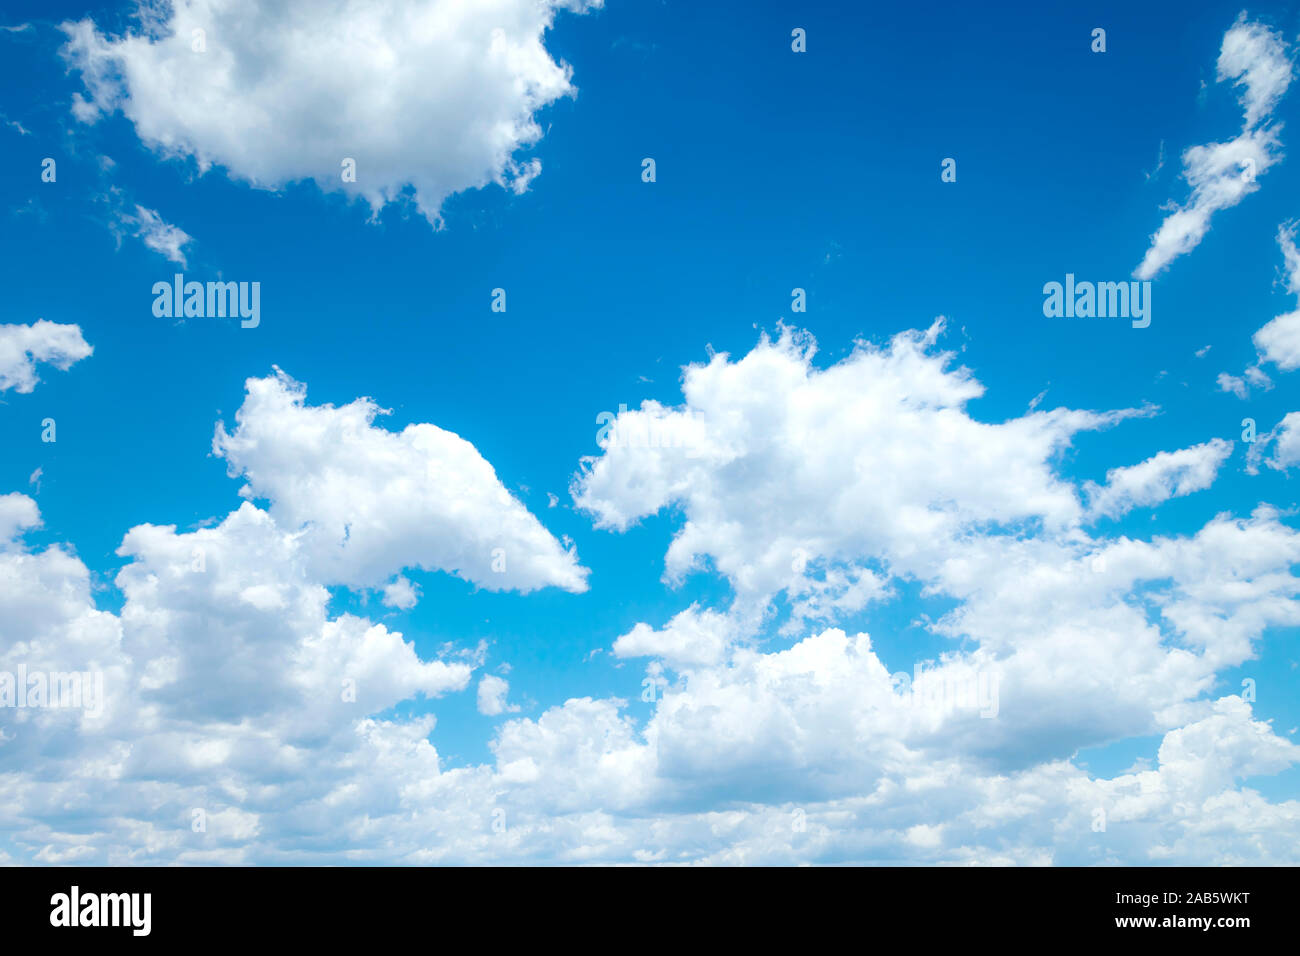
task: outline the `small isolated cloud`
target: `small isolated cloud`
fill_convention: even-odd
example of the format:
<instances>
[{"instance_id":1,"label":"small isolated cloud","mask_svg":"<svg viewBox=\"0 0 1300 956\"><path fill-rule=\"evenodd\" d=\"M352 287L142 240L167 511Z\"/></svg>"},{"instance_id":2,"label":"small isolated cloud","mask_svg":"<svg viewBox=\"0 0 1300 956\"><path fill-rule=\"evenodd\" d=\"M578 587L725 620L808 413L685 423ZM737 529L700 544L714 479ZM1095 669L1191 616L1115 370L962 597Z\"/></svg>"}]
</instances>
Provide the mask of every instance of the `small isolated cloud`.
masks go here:
<instances>
[{"instance_id":1,"label":"small isolated cloud","mask_svg":"<svg viewBox=\"0 0 1300 956\"><path fill-rule=\"evenodd\" d=\"M384 605L401 610L407 610L415 606L418 601L420 594L418 587L405 577L399 575L394 580L384 587L382 601Z\"/></svg>"},{"instance_id":2,"label":"small isolated cloud","mask_svg":"<svg viewBox=\"0 0 1300 956\"><path fill-rule=\"evenodd\" d=\"M1144 172L1144 178L1148 181L1155 177L1164 167L1166 158L1165 141L1162 139L1159 144L1157 162L1154 169L1150 172Z\"/></svg>"},{"instance_id":3,"label":"small isolated cloud","mask_svg":"<svg viewBox=\"0 0 1300 956\"><path fill-rule=\"evenodd\" d=\"M1271 389L1272 381L1269 377L1257 364L1246 369L1241 377L1233 376L1225 372L1220 372L1215 382L1221 391L1230 393L1241 399L1247 398L1252 387L1264 389Z\"/></svg>"},{"instance_id":4,"label":"small isolated cloud","mask_svg":"<svg viewBox=\"0 0 1300 956\"><path fill-rule=\"evenodd\" d=\"M32 135L31 131L25 128L22 123L16 120L12 120L0 113L0 122L3 122L5 126L15 130L21 136L28 136Z\"/></svg>"},{"instance_id":5,"label":"small isolated cloud","mask_svg":"<svg viewBox=\"0 0 1300 956\"><path fill-rule=\"evenodd\" d=\"M1175 206L1151 239L1151 246L1133 274L1141 280L1153 278L1176 258L1194 249L1208 231L1213 214L1236 205L1242 198L1258 189L1257 178L1282 158L1277 126L1260 125L1272 114L1292 79L1292 65L1280 34L1259 23L1246 21L1244 12L1224 36L1217 65L1217 81L1231 80L1241 91L1239 99L1244 111L1243 131L1229 142L1192 146L1183 155L1183 177L1192 189L1187 204Z\"/></svg>"},{"instance_id":6,"label":"small isolated cloud","mask_svg":"<svg viewBox=\"0 0 1300 956\"><path fill-rule=\"evenodd\" d=\"M637 623L633 629L616 640L612 648L614 655L621 658L652 657L660 659L678 670L699 666L713 666L723 661L730 645L737 637L735 622L730 617L712 610L700 610L699 605L693 604L687 609L675 615L665 627L657 630L644 623Z\"/></svg>"},{"instance_id":7,"label":"small isolated cloud","mask_svg":"<svg viewBox=\"0 0 1300 956\"><path fill-rule=\"evenodd\" d=\"M484 675L480 680L477 693L477 708L480 713L487 716L498 716L504 713L511 713L520 711L519 706L508 704L507 699L509 691L509 684L505 679L492 675Z\"/></svg>"},{"instance_id":8,"label":"small isolated cloud","mask_svg":"<svg viewBox=\"0 0 1300 956\"><path fill-rule=\"evenodd\" d=\"M0 325L0 392L13 389L20 393L31 393L40 380L36 373L36 364L46 363L64 372L74 363L91 355L94 349L84 340L80 327L74 324L59 324L42 319L31 325Z\"/></svg>"},{"instance_id":9,"label":"small isolated cloud","mask_svg":"<svg viewBox=\"0 0 1300 956\"><path fill-rule=\"evenodd\" d=\"M123 221L134 227L134 235L142 240L147 247L161 254L170 261L179 264L184 268L188 265L183 249L193 241L191 236L178 227L164 221L156 211L136 204L134 216L126 217Z\"/></svg>"},{"instance_id":10,"label":"small isolated cloud","mask_svg":"<svg viewBox=\"0 0 1300 956\"><path fill-rule=\"evenodd\" d=\"M1217 475L1219 468L1231 452L1232 443L1221 439L1214 439L1209 442L1172 452L1160 452L1137 465L1108 470L1106 484L1087 483L1084 490L1090 499L1090 513L1098 517L1117 517L1137 507L1153 507L1171 498L1184 496L1210 487Z\"/></svg>"},{"instance_id":11,"label":"small isolated cloud","mask_svg":"<svg viewBox=\"0 0 1300 956\"><path fill-rule=\"evenodd\" d=\"M90 19L65 24L64 59L81 74L86 93L74 96L74 114L85 123L119 110L133 123L140 140L164 156L193 157L202 172L219 165L233 178L270 189L310 178L321 187L364 199L375 212L408 193L429 221L437 223L442 202L453 193L496 183L519 194L541 170L540 160L516 156L544 135L534 114L551 103L575 93L569 65L554 61L543 41L559 9L580 13L602 6L603 0L499 0L469 4L456 0L366 0L260 4L247 0L176 0L161 15L142 2L141 30L108 37ZM344 176L345 160L355 162L355 176Z\"/></svg>"},{"instance_id":12,"label":"small isolated cloud","mask_svg":"<svg viewBox=\"0 0 1300 956\"><path fill-rule=\"evenodd\" d=\"M1216 380L1216 384L1220 390L1234 395L1239 398L1244 400L1249 394L1248 388L1244 378L1231 375L1225 372L1220 372Z\"/></svg>"},{"instance_id":13,"label":"small isolated cloud","mask_svg":"<svg viewBox=\"0 0 1300 956\"><path fill-rule=\"evenodd\" d=\"M140 239L147 247L184 268L188 267L185 248L194 242L193 238L182 229L165 221L159 212L128 200L126 191L116 185L107 185L96 200L107 212L109 229L120 247L123 237L127 235ZM115 164L109 157L100 156L98 162L101 173L109 173Z\"/></svg>"}]
</instances>

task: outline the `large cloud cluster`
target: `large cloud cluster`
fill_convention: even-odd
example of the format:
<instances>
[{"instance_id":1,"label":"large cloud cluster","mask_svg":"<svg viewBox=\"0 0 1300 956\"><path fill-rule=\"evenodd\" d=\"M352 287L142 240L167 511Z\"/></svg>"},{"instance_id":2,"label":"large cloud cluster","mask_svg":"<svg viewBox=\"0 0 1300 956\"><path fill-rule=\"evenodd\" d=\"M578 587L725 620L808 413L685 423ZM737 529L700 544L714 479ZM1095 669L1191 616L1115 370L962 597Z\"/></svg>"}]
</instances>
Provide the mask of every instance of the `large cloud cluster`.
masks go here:
<instances>
[{"instance_id":1,"label":"large cloud cluster","mask_svg":"<svg viewBox=\"0 0 1300 956\"><path fill-rule=\"evenodd\" d=\"M145 524L125 535L119 613L97 608L87 570L66 546L28 549L22 537L40 518L25 495L0 498L0 615L7 621L0 666L103 672L102 711L0 710L0 819L19 858L51 862L562 861L698 862L899 861L1043 863L1297 862L1300 803L1267 801L1243 782L1296 763L1300 749L1254 715L1248 694L1222 693L1220 674L1250 659L1265 629L1300 624L1300 537L1274 509L1214 517L1195 534L1139 540L1090 532L1099 517L1197 492L1212 481L1228 444L1216 439L1111 470L1104 484L1075 483L1060 474L1061 453L1080 429L1118 427L1135 412L1036 411L1000 423L980 422L965 407L983 386L937 347L941 324L819 367L811 338L789 330L736 359L721 354L684 372L682 405L645 404L616 417L601 453L575 477L574 500L614 534L657 510L674 509L681 524L665 558L669 586L696 572L723 574L735 598L722 608L693 603L616 639L614 654L646 664L623 698L579 697L516 716L502 677L479 679L478 709L500 719L489 764L444 768L433 715L395 716L395 703L467 690L481 658L474 650L425 661L399 633L353 614L329 614L327 583L369 588L415 565L486 579L493 573L463 559L482 550L481 522L515 531L512 548L532 557L502 587L575 586L582 576L467 442L426 424L391 433L375 426L375 405L307 406L304 389L281 374L253 380L232 432L219 427L215 447L247 482L248 501L217 524L188 532ZM951 608L928 625L950 648L903 668L897 636L837 626L865 606L917 584ZM1154 760L1106 778L1077 762L1080 750L1147 734L1163 738ZM681 441L623 442L620 435L647 425ZM438 488L462 502L473 519L458 520Z\"/></svg>"}]
</instances>

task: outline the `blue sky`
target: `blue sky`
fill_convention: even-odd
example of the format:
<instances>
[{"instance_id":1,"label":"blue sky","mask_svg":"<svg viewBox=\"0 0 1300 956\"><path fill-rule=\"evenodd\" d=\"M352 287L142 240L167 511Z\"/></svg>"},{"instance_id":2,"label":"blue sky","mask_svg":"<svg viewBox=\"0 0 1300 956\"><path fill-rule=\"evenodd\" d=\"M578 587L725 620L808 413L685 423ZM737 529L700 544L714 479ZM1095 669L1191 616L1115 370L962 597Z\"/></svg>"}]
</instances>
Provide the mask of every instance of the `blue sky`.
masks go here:
<instances>
[{"instance_id":1,"label":"blue sky","mask_svg":"<svg viewBox=\"0 0 1300 956\"><path fill-rule=\"evenodd\" d=\"M1241 132L1245 85L1215 75L1221 44L1233 24L1255 25L1291 56L1299 16L1294 4L1199 4L1094 4L1073 12L1026 4L852 10L842 4L700 4L609 1L580 13L562 8L544 33L513 26L571 72L570 88L521 113L539 124L503 155L541 169L517 190L485 182L507 167L460 160L482 134L475 100L441 102L433 77L418 100L374 105L363 80L290 108L267 87L311 88L301 61L247 45L217 106L198 99L201 86L139 71L111 90L88 79L94 65L168 64L176 20L128 50L115 39L140 28L128 6L9 2L0 39L3 323L76 325L94 353L63 370L38 363L39 385L0 394L0 491L30 496L41 516L15 549L62 548L89 569L93 607L121 618L126 685L143 694L146 653L118 573L138 560L117 552L130 528L173 524L180 535L218 524L240 505L240 480L211 446L217 422L234 431L247 380L282 371L305 386L307 406L345 406L362 396L389 410L374 426L392 433L427 422L469 441L513 497L590 572L587 591L504 589L435 566L394 565L423 592L413 608L385 607L379 590L322 574L330 618L352 612L402 635L421 659L472 660L472 677L441 695L402 694L372 712L398 724L429 713L440 769L510 781L500 735L526 737L571 699L623 699L639 761L657 753L668 792L568 808L575 831L536 822L521 795L522 844L456 843L431 824L372 851L343 823L309 849L281 824L295 797L234 798L290 771L261 769L225 793L201 773L133 766L113 791L111 822L82 809L66 827L30 805L0 818L0 854L24 861L536 861L647 859L1082 862L1267 862L1250 839L1211 838L1156 807L1144 818L1112 793L1124 837L1100 844L1085 824L1076 842L1054 845L1049 826L965 831L976 798L943 791L923 800L931 816L869 811L893 771L857 768L855 730L833 752L708 774L706 748L644 737L657 705L640 700L648 663L682 679L669 654L616 655L613 643L642 624L657 630L694 604L738 621L730 646L775 655L830 627L865 633L889 673L948 652L1007 655L1015 645L927 627L964 602L898 539L853 557L843 542L826 560L894 571L893 594L787 630L789 591L744 595L721 565L761 561L721 531L681 582L665 581L665 555L678 531L744 499L746 469L733 464L708 473L711 501L666 500L623 530L640 456L603 456L611 491L604 511L574 483L584 456L599 456L597 415L650 400L683 409L683 367L727 352L733 365L787 324L815 337L814 374L851 358L859 339L888 352L893 336L946 319L930 355L946 349L984 388L960 414L995 426L1043 410L1159 409L1103 426L1074 429L1038 463L1086 509L1086 484L1165 452L1232 442L1197 490L1177 494L1152 477L1156 501L1084 523L1092 543L1190 539L1222 513L1243 521L1263 502L1278 509L1277 528L1296 531L1294 469L1283 430L1252 464L1240 421L1253 417L1263 437L1296 408L1293 372L1261 355L1253 333L1295 307L1278 231L1300 213L1300 178L1287 158L1297 99L1280 94L1259 125L1280 131L1275 160L1240 201L1215 211L1203 239L1155 274L1150 328L1119 319L1045 318L1042 285L1065 278L1129 281L1173 203L1189 203L1182 152ZM1265 800L1280 844L1300 830L1295 579L1287 542L1267 568L1218 567L1214 545L1185 562L1231 593L1247 641L1181 692L1143 711L1102 667L1085 703L1070 696L1091 658L1053 658L1061 713L1011 719L994 751L913 746L918 767L976 766L1013 779L1070 758L1081 780L1114 779L1157 765L1162 739L1216 718L1278 739L1213 757L1170 743L1168 762L1234 766L1222 792ZM826 839L805 852L752 835L656 845L629 829L712 811L785 815L817 798ZM189 279L261 282L261 323L155 317L151 287L179 271ZM58 724L37 764L0 767L24 794L71 774L72 730ZM165 786L232 827L190 846L188 816L169 818L145 795ZM909 444L892 431L869 485L910 484L908 458L934 434L920 429ZM379 168L397 185L438 182L436 226L410 193L385 203L364 194ZM1016 479L1018 438L992 438L970 481ZM234 2L180 6L208 23L209 62L225 56ZM482 714L474 693L485 673L505 677L515 712ZM977 503L952 533L963 548L1004 518ZM149 245L140 207L189 237L178 249ZM1144 590L1206 594L1212 585L1171 585L1162 572L1115 600L1136 607ZM808 517L795 500L751 499L776 526ZM1025 541L1039 540L1065 504L1017 516ZM775 775L817 775L807 794L764 796ZM314 171L358 155L358 193ZM1255 364L1269 377L1239 397L1217 381ZM122 820L183 835L140 851ZM832 801L856 799L851 837L836 836ZM384 117L349 133L310 111ZM238 120L258 105L279 129L248 136ZM582 813L613 813L616 837L603 844ZM1213 710L1254 679L1248 710ZM924 507L985 493L958 483ZM459 131L416 149L422 124ZM857 447L818 445L809 459L851 456ZM377 817L415 796L375 795ZM73 97L100 102L100 116L76 115ZM741 597L769 610L757 625L745 617ZM714 704L701 703L681 725L699 728ZM114 738L148 750L138 725ZM807 30L807 53L791 51L791 29ZM940 181L943 158L956 158L957 182ZM392 69L417 82L420 68L408 58ZM1168 620L1167 647L1192 646ZM45 156L57 160L56 182L40 181ZM807 312L792 312L793 288L807 290ZM1105 53L1090 50L1093 28L1106 29ZM43 419L57 421L57 442L41 441ZM642 182L642 158L656 160L656 182ZM494 288L508 294L505 313L490 310ZM186 733L221 735L190 716ZM730 657L709 664L740 680ZM508 19L504 0L481 15ZM785 752L754 738L755 753Z\"/></svg>"}]
</instances>

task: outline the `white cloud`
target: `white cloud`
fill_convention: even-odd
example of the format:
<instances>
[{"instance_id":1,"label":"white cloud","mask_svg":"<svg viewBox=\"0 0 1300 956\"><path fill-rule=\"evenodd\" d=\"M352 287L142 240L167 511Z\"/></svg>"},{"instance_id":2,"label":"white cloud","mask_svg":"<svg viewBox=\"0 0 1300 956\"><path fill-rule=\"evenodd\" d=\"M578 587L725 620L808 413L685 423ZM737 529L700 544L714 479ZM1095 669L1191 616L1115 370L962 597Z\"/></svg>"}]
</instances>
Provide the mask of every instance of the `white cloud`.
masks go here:
<instances>
[{"instance_id":1,"label":"white cloud","mask_svg":"<svg viewBox=\"0 0 1300 956\"><path fill-rule=\"evenodd\" d=\"M1206 489L1213 483L1219 468L1231 453L1233 443L1219 439L1214 439L1208 442L1173 452L1161 452L1141 464L1108 470L1104 487L1091 483L1085 487L1090 499L1090 511L1097 516L1117 517L1137 507L1151 507L1170 499Z\"/></svg>"},{"instance_id":2,"label":"white cloud","mask_svg":"<svg viewBox=\"0 0 1300 956\"><path fill-rule=\"evenodd\" d=\"M1248 398L1251 386L1266 389L1272 388L1273 382L1261 367L1266 363L1273 363L1281 372L1291 371L1300 366L1300 308L1274 318L1254 334L1253 340L1258 356L1256 363L1245 370L1241 378L1224 372L1219 373L1217 384L1222 391L1229 392L1242 399ZM1297 223L1287 222L1278 226L1277 241L1283 254L1284 268L1284 285L1288 293L1300 297L1300 252L1295 243Z\"/></svg>"},{"instance_id":3,"label":"white cloud","mask_svg":"<svg viewBox=\"0 0 1300 956\"><path fill-rule=\"evenodd\" d=\"M1263 24L1247 21L1243 11L1234 25L1224 36L1217 64L1217 80L1232 79L1241 90L1240 101L1245 110L1245 128L1251 129L1272 113L1286 91L1292 79L1292 67L1280 35Z\"/></svg>"},{"instance_id":4,"label":"white cloud","mask_svg":"<svg viewBox=\"0 0 1300 956\"><path fill-rule=\"evenodd\" d=\"M1296 223L1282 223L1278 229L1277 240L1283 253L1286 291L1294 295L1300 296L1300 251L1295 244Z\"/></svg>"},{"instance_id":5,"label":"white cloud","mask_svg":"<svg viewBox=\"0 0 1300 956\"><path fill-rule=\"evenodd\" d=\"M194 240L183 230L164 221L156 211L136 204L134 216L125 215L122 222L132 228L134 235L142 240L147 247L161 254L170 261L174 262L185 268L187 264L184 248Z\"/></svg>"},{"instance_id":6,"label":"white cloud","mask_svg":"<svg viewBox=\"0 0 1300 956\"><path fill-rule=\"evenodd\" d=\"M1234 395L1240 399L1246 399L1249 393L1247 385L1244 378L1231 375L1222 371L1215 380L1220 390Z\"/></svg>"},{"instance_id":7,"label":"white cloud","mask_svg":"<svg viewBox=\"0 0 1300 956\"><path fill-rule=\"evenodd\" d=\"M281 526L299 531L314 572L325 582L378 589L404 567L448 571L487 589L528 591L552 585L576 592L585 591L588 572L505 487L471 443L432 424L411 424L397 434L374 426L375 417L387 413L367 398L339 407L306 405L306 388L277 370L276 375L246 381L247 394L231 433L219 423L213 442L213 452L227 460L231 476L246 479L243 496L270 499L272 514Z\"/></svg>"},{"instance_id":8,"label":"white cloud","mask_svg":"<svg viewBox=\"0 0 1300 956\"><path fill-rule=\"evenodd\" d=\"M108 218L108 227L120 247L124 235L130 235L141 240L145 246L184 268L188 267L185 249L194 243L193 238L181 228L165 221L159 212L130 201L126 192L120 187L108 184L96 200L105 208ZM99 156L99 165L104 173L116 165L108 156Z\"/></svg>"},{"instance_id":9,"label":"white cloud","mask_svg":"<svg viewBox=\"0 0 1300 956\"><path fill-rule=\"evenodd\" d=\"M702 665L706 666L720 664L725 658L728 647L737 636L735 623L727 616L711 610L701 610L696 604L674 616L664 628L657 630L642 622L616 640L612 649L615 656L627 658L655 657L680 670Z\"/></svg>"},{"instance_id":10,"label":"white cloud","mask_svg":"<svg viewBox=\"0 0 1300 956\"><path fill-rule=\"evenodd\" d=\"M1249 471L1255 474L1261 461L1275 470L1284 471L1300 463L1300 412L1289 412L1270 432L1259 435L1250 448L1248 454ZM1265 455L1270 447L1274 450L1271 457L1265 459Z\"/></svg>"},{"instance_id":11,"label":"white cloud","mask_svg":"<svg viewBox=\"0 0 1300 956\"><path fill-rule=\"evenodd\" d=\"M1290 412L1282 421L1274 432L1274 455L1268 463L1275 469L1284 470L1300 463L1300 412Z\"/></svg>"},{"instance_id":12,"label":"white cloud","mask_svg":"<svg viewBox=\"0 0 1300 956\"><path fill-rule=\"evenodd\" d=\"M1150 279L1165 268L1176 258L1194 249L1207 233L1214 213L1235 206L1243 198L1259 189L1257 177L1281 159L1280 144L1275 129L1247 131L1229 142L1190 147L1183 155L1184 177L1192 189L1190 201L1170 214L1151 238L1152 245L1133 275L1139 279Z\"/></svg>"},{"instance_id":13,"label":"white cloud","mask_svg":"<svg viewBox=\"0 0 1300 956\"><path fill-rule=\"evenodd\" d=\"M354 615L327 616L328 591L311 575L300 537L277 526L271 515L246 503L217 526L179 535L173 527L137 526L126 535L118 554L133 559L116 580L128 600L122 612L125 645L142 671L146 697L165 713L238 721L241 715L259 715L263 727L272 719L294 728L324 727L375 712L420 692L433 696L465 687L471 672L465 663L421 662L401 636ZM348 680L354 683L355 702L347 698Z\"/></svg>"},{"instance_id":14,"label":"white cloud","mask_svg":"<svg viewBox=\"0 0 1300 956\"><path fill-rule=\"evenodd\" d=\"M666 556L666 578L673 583L710 562L735 588L738 610L757 615L780 590L789 593L798 616L820 621L884 595L882 566L897 575L916 573L942 562L957 540L977 529L1039 521L1054 529L1077 525L1085 513L1075 487L1056 476L1049 462L1081 431L1106 427L1141 412L1034 411L998 424L975 421L964 405L984 392L966 369L948 369L952 354L930 352L944 325L939 321L926 332L900 333L883 349L860 342L850 357L824 370L814 367L815 345L807 335L785 329L777 343L766 339L735 363L724 353L684 371L684 406L673 410L651 402L615 418L601 456L587 460L572 489L577 504L594 515L598 526L621 530L662 509L678 505L686 517ZM650 443L624 440L624 419L660 438Z\"/></svg>"},{"instance_id":15,"label":"white cloud","mask_svg":"<svg viewBox=\"0 0 1300 956\"><path fill-rule=\"evenodd\" d=\"M84 122L121 109L145 144L165 155L194 157L201 170L221 166L233 177L267 189L310 178L322 188L364 198L375 212L410 189L421 212L436 224L443 200L453 193L494 183L521 193L540 171L539 160L517 158L518 152L542 138L536 111L574 92L569 66L554 62L543 41L558 9L582 12L602 5L602 0L421 0L263 4L247 0L178 0L162 13L147 10L139 30L119 37L104 36L90 20L64 24L66 61L81 73L87 95L76 94L73 111ZM343 160L355 160L355 182L343 182Z\"/></svg>"},{"instance_id":16,"label":"white cloud","mask_svg":"<svg viewBox=\"0 0 1300 956\"><path fill-rule=\"evenodd\" d=\"M495 675L485 674L480 680L477 693L477 708L479 713L489 716L497 716L509 712L517 712L520 708L516 705L507 704L509 685L506 680Z\"/></svg>"},{"instance_id":17,"label":"white cloud","mask_svg":"<svg viewBox=\"0 0 1300 956\"><path fill-rule=\"evenodd\" d=\"M873 575L871 598L888 595L892 579L918 580L929 594L955 600L956 608L930 627L977 649L941 660L937 675L999 673L1006 689L998 721L889 718L889 726L909 728L908 745L942 739L947 752L1018 768L1120 738L1169 730L1197 712L1189 705L1210 687L1216 669L1243 661L1265 625L1300 621L1288 569L1300 552L1300 538L1264 510L1245 523L1216 518L1193 541L1097 542L1081 531L1084 522L1208 487L1232 446L1217 439L1109 472L1106 486L1084 485L1091 507L1080 505L1075 488L1056 475L1056 462L1075 431L1114 423L1132 413L1042 412L992 425L971 419L962 406L984 390L967 371L947 369L951 356L930 352L937 330L897 336L886 350L861 347L836 366L813 368L811 343L791 332L734 362L724 355L685 371L682 408L642 407L664 435L691 428L703 441L635 448L619 439L616 420L600 459L587 463L574 488L576 502L616 530L659 508L679 507L683 523L668 552L668 580L708 565L727 576L737 600L728 614L692 606L660 629L641 623L614 643L617 657L646 656L689 676L689 698L740 666L781 593L792 625L819 617L799 609L800 598L847 568ZM711 705L710 713L737 714L739 726L762 726L762 721L735 702ZM873 705L862 674L851 679L866 706L892 707L888 693ZM1182 631L1197 653L1166 643L1165 628ZM827 620L863 606L859 598L822 611ZM1258 584L1224 592L1215 579L1256 580ZM719 728L709 726L730 754L744 749ZM1152 606L1147 582L1173 579ZM1087 674L1062 698L1063 674ZM813 739L824 732L805 728L780 739ZM670 687L658 712L672 714L676 697ZM726 759L700 743L702 764ZM861 735L865 723L850 712L843 718ZM665 753L662 727L646 731ZM754 745L770 757L776 742Z\"/></svg>"},{"instance_id":18,"label":"white cloud","mask_svg":"<svg viewBox=\"0 0 1300 956\"><path fill-rule=\"evenodd\" d=\"M21 136L27 136L32 135L31 131L27 130L20 121L7 119L3 114L0 114L0 121L3 121L6 126L15 130Z\"/></svg>"},{"instance_id":19,"label":"white cloud","mask_svg":"<svg viewBox=\"0 0 1300 956\"><path fill-rule=\"evenodd\" d=\"M420 594L419 588L404 576L399 575L384 587L382 600L385 605L399 609L406 610L415 606L418 601Z\"/></svg>"},{"instance_id":20,"label":"white cloud","mask_svg":"<svg viewBox=\"0 0 1300 956\"><path fill-rule=\"evenodd\" d=\"M84 340L80 327L74 324L59 324L42 319L31 325L0 325L0 392L13 389L20 393L31 393L40 380L35 368L38 363L46 363L64 372L74 363L90 356L94 349Z\"/></svg>"},{"instance_id":21,"label":"white cloud","mask_svg":"<svg viewBox=\"0 0 1300 956\"><path fill-rule=\"evenodd\" d=\"M419 694L437 696L467 687L472 667L462 661L422 661L402 636L354 615L327 616L328 592L308 576L296 536L280 530L268 514L247 503L215 527L179 534L172 527L139 526L127 533L119 553L131 560L116 579L125 600L119 616L94 608L87 568L60 546L30 552L11 534L0 545L0 611L7 623L0 644L0 671L87 672L101 674L104 699L98 715L83 709L0 709L5 830L23 827L22 842L37 860L53 860L74 849L92 859L126 862L170 856L200 861L236 860L250 842L264 837L278 806L293 803L308 821L332 800L342 801L357 785L350 779L372 746L414 748L395 737L432 730L432 719L417 719L401 729L365 717ZM38 521L31 499L9 495L0 507L11 531ZM61 832L62 821L96 818L99 836ZM186 834L194 807L206 812L209 837ZM36 765L59 772L25 773Z\"/></svg>"},{"instance_id":22,"label":"white cloud","mask_svg":"<svg viewBox=\"0 0 1300 956\"><path fill-rule=\"evenodd\" d=\"M1292 67L1281 35L1261 24L1247 21L1243 13L1224 36L1217 65L1217 81L1231 80L1242 89L1240 98L1244 111L1243 132L1228 142L1194 146L1183 153L1184 177L1191 188L1191 197L1185 205L1177 206L1152 237L1152 245L1133 274L1141 280L1153 278L1176 258L1194 249L1208 231L1213 214L1236 205L1242 198L1258 189L1257 178L1282 158L1276 127L1260 126L1271 114L1285 92L1292 78Z\"/></svg>"},{"instance_id":23,"label":"white cloud","mask_svg":"<svg viewBox=\"0 0 1300 956\"><path fill-rule=\"evenodd\" d=\"M20 532L39 526L40 522L38 509L35 502L27 496L19 493L11 493L0 497L0 543L6 544L14 541Z\"/></svg>"},{"instance_id":24,"label":"white cloud","mask_svg":"<svg viewBox=\"0 0 1300 956\"><path fill-rule=\"evenodd\" d=\"M1221 391L1228 392L1243 400L1249 396L1252 387L1268 390L1274 385L1268 375L1256 364L1245 369L1242 376L1238 377L1222 372L1217 376L1216 383Z\"/></svg>"},{"instance_id":25,"label":"white cloud","mask_svg":"<svg viewBox=\"0 0 1300 956\"><path fill-rule=\"evenodd\" d=\"M1300 309L1276 317L1256 332L1253 341L1259 353L1261 362L1273 362L1281 371L1291 371L1300 366ZM1277 240L1282 250L1284 258L1287 291L1300 297L1300 253L1295 244L1296 224L1286 223L1279 227Z\"/></svg>"}]
</instances>

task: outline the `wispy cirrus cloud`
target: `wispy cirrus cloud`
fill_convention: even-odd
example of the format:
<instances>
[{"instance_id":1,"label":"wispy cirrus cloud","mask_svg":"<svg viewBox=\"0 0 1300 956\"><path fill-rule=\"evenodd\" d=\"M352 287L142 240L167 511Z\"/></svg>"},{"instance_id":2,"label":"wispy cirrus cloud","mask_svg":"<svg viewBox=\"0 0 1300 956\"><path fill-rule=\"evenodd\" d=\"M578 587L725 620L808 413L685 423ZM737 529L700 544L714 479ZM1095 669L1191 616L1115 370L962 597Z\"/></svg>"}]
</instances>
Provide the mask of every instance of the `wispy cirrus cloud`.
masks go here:
<instances>
[{"instance_id":1,"label":"wispy cirrus cloud","mask_svg":"<svg viewBox=\"0 0 1300 956\"><path fill-rule=\"evenodd\" d=\"M125 236L138 239L148 248L183 268L188 266L186 250L196 242L188 232L164 219L160 212L129 200L127 191L120 186L107 184L95 200L106 213L108 230L114 237L119 249ZM99 172L106 177L115 166L111 158L104 156L99 158Z\"/></svg>"},{"instance_id":2,"label":"wispy cirrus cloud","mask_svg":"<svg viewBox=\"0 0 1300 956\"><path fill-rule=\"evenodd\" d=\"M188 265L184 249L193 242L193 238L182 229L165 221L158 212L137 204L134 213L123 217L121 221L132 229L134 235L148 247L183 268Z\"/></svg>"}]
</instances>

